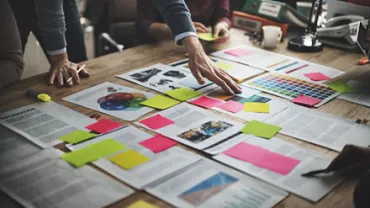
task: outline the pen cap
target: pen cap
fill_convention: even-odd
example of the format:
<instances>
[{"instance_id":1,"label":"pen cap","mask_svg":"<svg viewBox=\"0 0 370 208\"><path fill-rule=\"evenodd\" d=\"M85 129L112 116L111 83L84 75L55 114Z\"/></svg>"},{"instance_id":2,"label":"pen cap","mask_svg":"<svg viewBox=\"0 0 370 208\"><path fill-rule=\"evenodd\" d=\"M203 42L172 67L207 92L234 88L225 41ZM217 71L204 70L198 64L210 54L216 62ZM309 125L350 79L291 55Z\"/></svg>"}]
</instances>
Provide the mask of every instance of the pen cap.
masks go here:
<instances>
[{"instance_id":1,"label":"pen cap","mask_svg":"<svg viewBox=\"0 0 370 208\"><path fill-rule=\"evenodd\" d=\"M37 98L37 97L40 93L37 91L32 89L28 89L26 92L27 95L32 97Z\"/></svg>"}]
</instances>

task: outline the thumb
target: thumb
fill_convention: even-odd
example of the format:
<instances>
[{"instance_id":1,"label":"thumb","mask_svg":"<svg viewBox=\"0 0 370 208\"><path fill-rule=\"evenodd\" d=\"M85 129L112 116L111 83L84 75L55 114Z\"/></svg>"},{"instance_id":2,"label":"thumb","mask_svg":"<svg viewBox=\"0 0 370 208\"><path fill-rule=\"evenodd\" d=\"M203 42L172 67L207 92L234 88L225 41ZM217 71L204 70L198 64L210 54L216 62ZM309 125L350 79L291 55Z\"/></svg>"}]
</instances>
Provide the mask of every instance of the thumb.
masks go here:
<instances>
[{"instance_id":1,"label":"thumb","mask_svg":"<svg viewBox=\"0 0 370 208\"><path fill-rule=\"evenodd\" d=\"M214 37L218 37L220 32L220 28L216 26L214 29L213 34Z\"/></svg>"}]
</instances>

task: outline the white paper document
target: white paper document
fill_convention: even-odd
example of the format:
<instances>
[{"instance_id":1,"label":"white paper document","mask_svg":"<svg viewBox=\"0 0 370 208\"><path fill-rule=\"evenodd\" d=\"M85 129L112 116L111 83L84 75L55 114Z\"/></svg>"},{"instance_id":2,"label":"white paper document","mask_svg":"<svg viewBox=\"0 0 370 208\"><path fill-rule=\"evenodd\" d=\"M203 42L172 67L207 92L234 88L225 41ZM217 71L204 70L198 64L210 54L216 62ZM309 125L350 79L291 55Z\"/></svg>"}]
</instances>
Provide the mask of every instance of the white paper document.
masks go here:
<instances>
[{"instance_id":1,"label":"white paper document","mask_svg":"<svg viewBox=\"0 0 370 208\"><path fill-rule=\"evenodd\" d=\"M42 150L40 147L28 140L22 136L1 125L0 126L0 169L22 158L33 154L38 152Z\"/></svg>"},{"instance_id":2,"label":"white paper document","mask_svg":"<svg viewBox=\"0 0 370 208\"><path fill-rule=\"evenodd\" d=\"M47 148L62 142L58 138L77 129L84 129L84 127L97 121L86 116L54 102L51 101L46 103L40 102L23 107L0 114L0 124L19 134L43 148Z\"/></svg>"},{"instance_id":3,"label":"white paper document","mask_svg":"<svg viewBox=\"0 0 370 208\"><path fill-rule=\"evenodd\" d=\"M215 144L226 139L239 132L242 128L243 124L223 117L215 113L187 103L182 103L180 104L156 114L153 116L159 115L174 122L174 123L155 130L153 130L172 139L199 150ZM139 122L135 123L144 127L149 129L151 129Z\"/></svg>"},{"instance_id":4,"label":"white paper document","mask_svg":"<svg viewBox=\"0 0 370 208\"><path fill-rule=\"evenodd\" d=\"M263 121L267 119L267 118L280 112L286 108L291 104L287 101L271 96L264 94L257 90L252 89L244 86L239 86L243 89L241 94L237 94L233 96L228 96L222 88L218 87L200 96L200 97L205 95L209 97L217 99L221 101L227 101L231 100L243 104L246 102L250 102L267 103L270 105L270 110L268 113L246 112L243 110L239 112L235 113L230 112L217 107L217 105L211 109L221 112L243 119L248 121L253 120ZM198 99L199 97L195 98L190 100L190 101Z\"/></svg>"},{"instance_id":5,"label":"white paper document","mask_svg":"<svg viewBox=\"0 0 370 208\"><path fill-rule=\"evenodd\" d=\"M64 98L63 100L79 105L116 117L123 120L132 121L152 111L153 109L148 107L142 106L140 103L154 96L154 94L131 88L108 82L105 82L95 86L76 93Z\"/></svg>"},{"instance_id":6,"label":"white paper document","mask_svg":"<svg viewBox=\"0 0 370 208\"><path fill-rule=\"evenodd\" d=\"M370 145L370 141L369 137L370 133L370 126L362 124L357 124L353 121L346 120L340 117L325 113L316 111L301 107L296 106L294 107L290 107L266 120L266 122L275 125L282 127L279 133L285 134L293 137L337 151L341 151L346 144L352 144L366 147Z\"/></svg>"},{"instance_id":7,"label":"white paper document","mask_svg":"<svg viewBox=\"0 0 370 208\"><path fill-rule=\"evenodd\" d=\"M139 144L140 142L152 137L153 136L132 126L126 126L118 130L104 135L77 145L72 146L68 145L69 149L74 150L79 149L109 138L112 138L127 146L127 148L121 151L113 153L113 154L92 163L119 179L138 189L142 188L146 185L166 176L195 162L201 159L201 157L195 154L189 152L178 147L173 147L164 151L155 154L150 150ZM129 150L132 149L144 155L150 159L149 161L129 170L123 169L108 160L108 158L125 151Z\"/></svg>"},{"instance_id":8,"label":"white paper document","mask_svg":"<svg viewBox=\"0 0 370 208\"><path fill-rule=\"evenodd\" d=\"M340 183L344 178L335 175L331 175L319 177L313 177L309 178L300 176L302 174L312 170L325 169L330 164L331 159L316 152L309 152L297 146L284 141L275 137L269 140L262 139L254 136L242 134L225 143L228 144L221 144L209 151L219 154L213 157L214 159L223 163L231 166L248 174L270 183L311 201L316 202L326 195ZM300 161L291 172L286 175L281 174L268 169L262 168L251 163L237 159L222 153L232 147L242 142L266 149L272 152L292 158Z\"/></svg>"},{"instance_id":9,"label":"white paper document","mask_svg":"<svg viewBox=\"0 0 370 208\"><path fill-rule=\"evenodd\" d=\"M267 71L274 72L279 72L287 74L294 77L302 79L308 81L312 80L304 75L304 74L316 72L320 72L324 74L329 78L333 78L344 73L339 70L329 67L317 64L299 59L276 53L257 48L252 46L248 46L244 45L215 52L210 55L212 55L221 58L238 62L250 66ZM321 83L325 81L317 81L317 83Z\"/></svg>"},{"instance_id":10,"label":"white paper document","mask_svg":"<svg viewBox=\"0 0 370 208\"><path fill-rule=\"evenodd\" d=\"M204 85L199 85L197 81L193 76L190 71L186 70L182 70L174 67L158 63L154 65L147 67L135 70L121 75L117 75L117 77L123 79L159 92L164 93L171 90L183 87L187 87L200 92L205 92L214 87L213 83L207 80Z\"/></svg>"},{"instance_id":11,"label":"white paper document","mask_svg":"<svg viewBox=\"0 0 370 208\"><path fill-rule=\"evenodd\" d=\"M263 70L255 68L235 62L230 61L213 57L209 58L214 62L215 62L216 66L223 70L235 78L239 80L244 80L248 78L253 77L264 72ZM171 64L170 65L177 68L190 72L190 69L188 65L188 59L185 59Z\"/></svg>"},{"instance_id":12,"label":"white paper document","mask_svg":"<svg viewBox=\"0 0 370 208\"><path fill-rule=\"evenodd\" d=\"M286 192L264 183L246 175L226 167L220 164L207 159L203 159L187 168L172 175L172 176L152 184L144 190L163 200L168 202L177 207L184 208L192 208L194 207L205 208L268 208L274 206L288 196Z\"/></svg>"},{"instance_id":13,"label":"white paper document","mask_svg":"<svg viewBox=\"0 0 370 208\"><path fill-rule=\"evenodd\" d=\"M78 208L82 207L99 208L107 206L120 200L132 194L133 190L93 168L86 166L76 169L71 166L60 158L61 152L51 148L18 161L12 165L0 169L0 189L24 206L28 208L62 208L71 207Z\"/></svg>"},{"instance_id":14,"label":"white paper document","mask_svg":"<svg viewBox=\"0 0 370 208\"><path fill-rule=\"evenodd\" d=\"M346 83L351 86L356 90L354 92L344 93L343 93L337 98L344 100L362 105L369 107L370 107L370 85L358 81L352 80Z\"/></svg>"}]
</instances>

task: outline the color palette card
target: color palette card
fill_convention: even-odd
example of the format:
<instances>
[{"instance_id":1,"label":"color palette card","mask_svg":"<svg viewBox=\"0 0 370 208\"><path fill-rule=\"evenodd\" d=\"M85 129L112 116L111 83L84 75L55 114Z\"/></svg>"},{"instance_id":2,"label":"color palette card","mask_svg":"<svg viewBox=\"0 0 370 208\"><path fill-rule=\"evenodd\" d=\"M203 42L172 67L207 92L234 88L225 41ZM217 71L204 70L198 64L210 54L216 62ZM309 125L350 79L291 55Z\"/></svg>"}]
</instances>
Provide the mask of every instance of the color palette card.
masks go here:
<instances>
[{"instance_id":1,"label":"color palette card","mask_svg":"<svg viewBox=\"0 0 370 208\"><path fill-rule=\"evenodd\" d=\"M179 101L172 99L161 95L157 95L140 103L142 105L143 105L154 108L162 110L171 107L180 103Z\"/></svg>"},{"instance_id":2,"label":"color palette card","mask_svg":"<svg viewBox=\"0 0 370 208\"><path fill-rule=\"evenodd\" d=\"M131 169L137 166L147 162L149 161L149 158L142 154L134 150L129 150L118 154L114 156L109 158L110 161L123 168L127 170Z\"/></svg>"},{"instance_id":3,"label":"color palette card","mask_svg":"<svg viewBox=\"0 0 370 208\"><path fill-rule=\"evenodd\" d=\"M197 99L190 102L191 103L195 105L209 109L221 104L222 104L222 101L207 96L203 96L198 98Z\"/></svg>"},{"instance_id":4,"label":"color palette card","mask_svg":"<svg viewBox=\"0 0 370 208\"><path fill-rule=\"evenodd\" d=\"M103 118L98 121L97 122L85 127L86 128L92 131L104 134L105 133L109 132L122 126L124 126L123 125L117 122L107 119Z\"/></svg>"},{"instance_id":5,"label":"color palette card","mask_svg":"<svg viewBox=\"0 0 370 208\"><path fill-rule=\"evenodd\" d=\"M98 135L95 134L80 130L77 130L60 137L59 136L59 140L72 144L75 144L89 139Z\"/></svg>"},{"instance_id":6,"label":"color palette card","mask_svg":"<svg viewBox=\"0 0 370 208\"><path fill-rule=\"evenodd\" d=\"M66 154L61 155L61 158L67 162L75 166L76 167L80 167L88 163L99 159L100 157L100 156L88 148L81 148L83 149L76 150L72 152L64 153Z\"/></svg>"},{"instance_id":7,"label":"color palette card","mask_svg":"<svg viewBox=\"0 0 370 208\"><path fill-rule=\"evenodd\" d=\"M139 143L141 145L145 147L155 153L161 152L174 146L178 143L160 134L158 134L153 137L143 141Z\"/></svg>"},{"instance_id":8,"label":"color palette card","mask_svg":"<svg viewBox=\"0 0 370 208\"><path fill-rule=\"evenodd\" d=\"M159 114L156 115L151 117L144 119L138 122L154 130L157 130L164 127L175 123L171 120L164 117Z\"/></svg>"},{"instance_id":9,"label":"color palette card","mask_svg":"<svg viewBox=\"0 0 370 208\"><path fill-rule=\"evenodd\" d=\"M246 134L249 134L264 138L269 139L276 135L281 129L281 127L261 122L254 120L253 120L249 122L245 125L245 127L240 131Z\"/></svg>"}]
</instances>

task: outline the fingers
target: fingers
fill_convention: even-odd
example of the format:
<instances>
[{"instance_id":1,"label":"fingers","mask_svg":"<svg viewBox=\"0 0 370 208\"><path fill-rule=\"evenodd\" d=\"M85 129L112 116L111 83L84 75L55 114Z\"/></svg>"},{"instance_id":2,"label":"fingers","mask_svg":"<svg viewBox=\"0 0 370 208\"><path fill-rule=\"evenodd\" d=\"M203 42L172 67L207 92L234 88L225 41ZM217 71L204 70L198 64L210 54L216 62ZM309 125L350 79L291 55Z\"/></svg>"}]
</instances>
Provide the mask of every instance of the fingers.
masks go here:
<instances>
[{"instance_id":1,"label":"fingers","mask_svg":"<svg viewBox=\"0 0 370 208\"><path fill-rule=\"evenodd\" d=\"M220 36L221 29L219 27L215 27L214 29L213 36L216 37Z\"/></svg>"},{"instance_id":2,"label":"fingers","mask_svg":"<svg viewBox=\"0 0 370 208\"><path fill-rule=\"evenodd\" d=\"M54 84L54 80L55 80L57 74L57 70L53 69L51 69L50 74L49 81L49 85L53 85Z\"/></svg>"},{"instance_id":3,"label":"fingers","mask_svg":"<svg viewBox=\"0 0 370 208\"><path fill-rule=\"evenodd\" d=\"M61 70L57 72L58 85L59 87L63 87L64 83L63 78L64 80L63 75L63 74Z\"/></svg>"},{"instance_id":4,"label":"fingers","mask_svg":"<svg viewBox=\"0 0 370 208\"><path fill-rule=\"evenodd\" d=\"M82 69L79 74L79 76L81 76L83 78L89 77L90 75L88 71L86 70L88 69Z\"/></svg>"},{"instance_id":5,"label":"fingers","mask_svg":"<svg viewBox=\"0 0 370 208\"><path fill-rule=\"evenodd\" d=\"M198 69L196 65L197 64L191 64L190 68L193 75L196 79L200 85L203 85L205 82L203 77L201 73Z\"/></svg>"},{"instance_id":6,"label":"fingers","mask_svg":"<svg viewBox=\"0 0 370 208\"><path fill-rule=\"evenodd\" d=\"M225 81L228 86L232 89L234 93L241 93L241 87L237 85L237 84L232 78L232 77L225 72L220 69L219 68L216 72L216 73L221 79Z\"/></svg>"},{"instance_id":7,"label":"fingers","mask_svg":"<svg viewBox=\"0 0 370 208\"><path fill-rule=\"evenodd\" d=\"M215 74L210 74L206 76L207 78L219 86L227 93L231 95L234 95L234 91L227 85L227 83Z\"/></svg>"},{"instance_id":8,"label":"fingers","mask_svg":"<svg viewBox=\"0 0 370 208\"><path fill-rule=\"evenodd\" d=\"M77 64L75 67L71 68L69 68L70 73L72 76L76 84L79 84L80 83L80 79L78 74L77 72L77 68L76 70L77 66Z\"/></svg>"},{"instance_id":9,"label":"fingers","mask_svg":"<svg viewBox=\"0 0 370 208\"><path fill-rule=\"evenodd\" d=\"M202 33L206 33L208 32L208 28L201 23L197 22L193 22L193 24L196 30L196 32Z\"/></svg>"}]
</instances>

